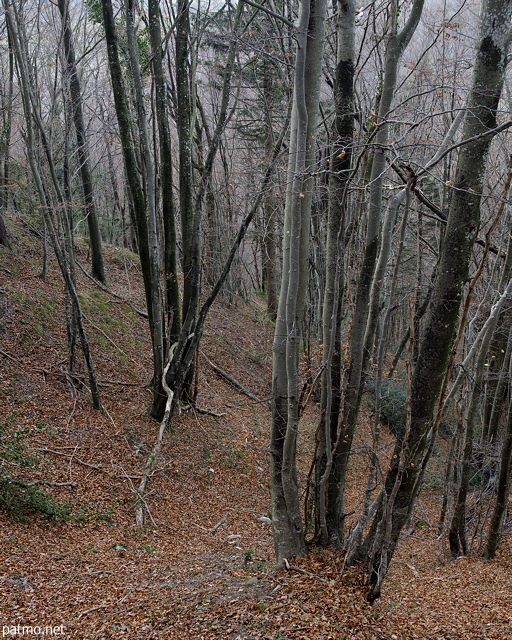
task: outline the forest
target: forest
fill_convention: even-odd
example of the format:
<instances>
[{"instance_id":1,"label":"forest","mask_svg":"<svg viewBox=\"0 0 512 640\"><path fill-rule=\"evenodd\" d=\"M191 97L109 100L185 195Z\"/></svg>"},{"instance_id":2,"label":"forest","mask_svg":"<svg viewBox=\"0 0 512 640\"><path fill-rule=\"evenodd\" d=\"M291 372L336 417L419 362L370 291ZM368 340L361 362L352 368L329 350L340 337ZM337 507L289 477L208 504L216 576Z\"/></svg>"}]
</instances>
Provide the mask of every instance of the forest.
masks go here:
<instances>
[{"instance_id":1,"label":"forest","mask_svg":"<svg viewBox=\"0 0 512 640\"><path fill-rule=\"evenodd\" d=\"M510 611L510 478L512 471L512 210L510 206L512 99L511 73L512 0L305 0L217 1L159 0L3 0L0 18L0 382L0 526L5 540L3 585L10 595L0 609L4 634L43 638L45 625L64 625L68 637L119 638L443 638L503 639L512 635ZM36 626L39 631L20 632L16 625Z\"/></svg>"}]
</instances>

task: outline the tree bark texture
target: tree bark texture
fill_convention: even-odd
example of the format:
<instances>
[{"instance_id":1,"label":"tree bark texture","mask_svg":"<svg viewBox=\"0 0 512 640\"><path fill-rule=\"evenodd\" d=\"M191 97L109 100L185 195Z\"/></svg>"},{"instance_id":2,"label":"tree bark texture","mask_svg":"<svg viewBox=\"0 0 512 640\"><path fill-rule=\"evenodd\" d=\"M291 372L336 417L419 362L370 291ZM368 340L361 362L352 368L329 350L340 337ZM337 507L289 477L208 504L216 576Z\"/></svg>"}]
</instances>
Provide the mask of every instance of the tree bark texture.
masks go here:
<instances>
[{"instance_id":1,"label":"tree bark texture","mask_svg":"<svg viewBox=\"0 0 512 640\"><path fill-rule=\"evenodd\" d=\"M299 416L298 363L304 299L307 286L312 185L308 169L313 165L315 154L314 140L319 106L319 81L321 76L326 6L325 0L301 0L297 33L298 47L296 57L292 115L288 164L283 247L283 268L273 348L273 386L271 452L271 486L274 544L278 566L291 556L305 554L304 530L300 509L296 465L296 451Z\"/></svg>"},{"instance_id":2,"label":"tree bark texture","mask_svg":"<svg viewBox=\"0 0 512 640\"><path fill-rule=\"evenodd\" d=\"M432 428L433 411L441 386L456 329L463 289L468 277L470 260L480 221L480 195L482 190L488 151L493 135L474 138L496 128L496 113L502 89L507 53L512 1L490 0L483 5L478 48L467 112L462 136L474 140L460 148L453 194L430 303L427 312L417 360L412 377L410 426L404 438L398 441L385 484L386 498L372 525L364 545L372 590L370 598L378 597L383 579L399 538L400 533L411 512L420 487L423 472L431 452L435 434Z\"/></svg>"},{"instance_id":3,"label":"tree bark texture","mask_svg":"<svg viewBox=\"0 0 512 640\"><path fill-rule=\"evenodd\" d=\"M374 153L370 181L370 198L366 234L366 246L361 271L359 277L350 342L350 362L343 402L343 416L337 441L329 484L334 494L328 504L328 519L332 524L329 536L332 545L342 545L345 513L344 489L348 464L359 407L364 367L368 359L367 345L373 344L376 324L376 313L371 314L370 299L371 288L379 250L379 237L381 218L383 178L386 170L386 152L389 130L387 122L393 99L400 60L417 27L422 13L424 0L415 0L408 19L400 33L391 33L386 50L384 75L376 124L378 128L374 144ZM397 29L394 22L391 29ZM378 303L379 295L374 298Z\"/></svg>"},{"instance_id":4,"label":"tree bark texture","mask_svg":"<svg viewBox=\"0 0 512 640\"><path fill-rule=\"evenodd\" d=\"M58 6L62 21L64 48L67 66L67 74L69 81L69 90L72 108L72 114L77 143L77 159L79 164L81 179L84 204L84 210L88 226L91 254L91 267L93 276L102 283L106 281L102 254L101 239L96 208L94 201L94 194L93 181L91 173L89 155L82 108L82 96L78 72L76 64L72 34L69 15L69 5L68 0L58 0Z\"/></svg>"}]
</instances>

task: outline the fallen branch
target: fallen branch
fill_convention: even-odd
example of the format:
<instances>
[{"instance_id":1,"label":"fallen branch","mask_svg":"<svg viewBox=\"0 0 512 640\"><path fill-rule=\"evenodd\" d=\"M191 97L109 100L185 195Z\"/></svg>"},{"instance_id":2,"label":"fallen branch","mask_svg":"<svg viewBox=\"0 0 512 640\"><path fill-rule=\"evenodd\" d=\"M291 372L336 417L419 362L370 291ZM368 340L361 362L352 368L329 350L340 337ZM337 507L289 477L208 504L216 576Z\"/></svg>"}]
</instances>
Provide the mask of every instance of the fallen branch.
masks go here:
<instances>
[{"instance_id":1,"label":"fallen branch","mask_svg":"<svg viewBox=\"0 0 512 640\"><path fill-rule=\"evenodd\" d=\"M38 485L43 485L55 487L68 486L75 488L76 484L71 482L57 483L43 480L27 481L23 481L18 479L5 477L0 477L0 483L7 484L13 484L25 488L29 488Z\"/></svg>"},{"instance_id":2,"label":"fallen branch","mask_svg":"<svg viewBox=\"0 0 512 640\"><path fill-rule=\"evenodd\" d=\"M22 363L17 359L12 356L6 352L5 352L2 350L0 350L0 354L9 359L17 364L21 365Z\"/></svg>"},{"instance_id":3,"label":"fallen branch","mask_svg":"<svg viewBox=\"0 0 512 640\"><path fill-rule=\"evenodd\" d=\"M84 616L88 614L107 607L109 607L112 605L109 603L104 603L106 604L99 605L79 613L78 618L79 619Z\"/></svg>"},{"instance_id":4,"label":"fallen branch","mask_svg":"<svg viewBox=\"0 0 512 640\"><path fill-rule=\"evenodd\" d=\"M181 411L184 412L190 410L203 415L208 415L219 418L227 415L226 411L222 413L217 413L213 411L191 405L187 406L182 408Z\"/></svg>"},{"instance_id":5,"label":"fallen branch","mask_svg":"<svg viewBox=\"0 0 512 640\"><path fill-rule=\"evenodd\" d=\"M227 513L217 524L210 528L207 528L194 522L190 523L208 533L214 533L226 522L228 515ZM237 537L241 537L239 536L234 536Z\"/></svg>"},{"instance_id":6,"label":"fallen branch","mask_svg":"<svg viewBox=\"0 0 512 640\"><path fill-rule=\"evenodd\" d=\"M221 377L228 381L232 385L245 395L251 399L257 402L263 402L255 396L250 392L234 378L218 367L201 352L201 354L205 359L213 370Z\"/></svg>"},{"instance_id":7,"label":"fallen branch","mask_svg":"<svg viewBox=\"0 0 512 640\"><path fill-rule=\"evenodd\" d=\"M312 573L294 565L291 565L285 557L284 562L287 571L294 571L317 579L324 583L329 584L328 580L316 574Z\"/></svg>"},{"instance_id":8,"label":"fallen branch","mask_svg":"<svg viewBox=\"0 0 512 640\"><path fill-rule=\"evenodd\" d=\"M142 317L147 319L148 317L147 312L137 309L132 303L113 291L109 289L104 285L97 280L85 270L80 263L76 262L81 271L95 284L103 291L114 297L118 299L123 303L129 306L138 314Z\"/></svg>"},{"instance_id":9,"label":"fallen branch","mask_svg":"<svg viewBox=\"0 0 512 640\"><path fill-rule=\"evenodd\" d=\"M70 461L75 462L84 466L104 473L110 476L110 473L101 467L87 463L73 456L60 452L51 449L41 448L37 448L34 450L43 452L50 453L68 458Z\"/></svg>"},{"instance_id":10,"label":"fallen branch","mask_svg":"<svg viewBox=\"0 0 512 640\"><path fill-rule=\"evenodd\" d=\"M226 514L219 522L210 529L210 533L214 533L224 524L227 519L228 514Z\"/></svg>"}]
</instances>

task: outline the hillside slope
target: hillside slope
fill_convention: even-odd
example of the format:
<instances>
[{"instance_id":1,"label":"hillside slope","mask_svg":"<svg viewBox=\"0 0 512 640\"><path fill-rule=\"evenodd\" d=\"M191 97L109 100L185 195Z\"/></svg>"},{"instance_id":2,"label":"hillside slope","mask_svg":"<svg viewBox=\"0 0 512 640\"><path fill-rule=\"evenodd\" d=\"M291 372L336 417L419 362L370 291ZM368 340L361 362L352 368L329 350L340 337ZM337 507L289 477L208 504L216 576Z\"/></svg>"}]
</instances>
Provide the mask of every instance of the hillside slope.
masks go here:
<instances>
[{"instance_id":1,"label":"hillside slope","mask_svg":"<svg viewBox=\"0 0 512 640\"><path fill-rule=\"evenodd\" d=\"M260 298L228 306L220 299L211 312L199 358L198 410L186 409L173 419L150 483L147 502L153 524L142 530L134 526L134 491L156 433L156 423L148 418L151 353L146 322L136 311L145 305L136 256L114 247L105 248L108 285L119 297L104 292L80 272L79 289L100 383L104 413L96 412L90 404L81 366L74 382L67 375L67 349L62 281L52 258L46 280L40 280L42 243L16 220L9 220L13 250L0 249L0 410L1 478L16 477L45 493L50 517L20 511L15 521L4 507L0 512L0 619L16 635L14 627L61 627L65 638L156 638L181 640L207 638L355 639L406 640L410 638L496 640L512 637L510 550L508 543L494 563L469 558L448 563L435 533L435 495L425 494L420 503L422 527L403 541L381 601L372 607L365 602L359 572L341 573L342 559L337 552L315 550L289 572L274 573L271 529L262 519L269 512L268 455L271 331ZM358 501L364 461L364 437L359 436L360 455L355 457L351 501ZM310 408L303 422L303 448L312 448L316 423L315 407ZM219 376L216 366L234 378L257 400L251 398ZM79 244L78 261L86 266L86 247ZM24 631L24 637L45 637L37 628ZM308 470L305 455L302 479Z\"/></svg>"}]
</instances>

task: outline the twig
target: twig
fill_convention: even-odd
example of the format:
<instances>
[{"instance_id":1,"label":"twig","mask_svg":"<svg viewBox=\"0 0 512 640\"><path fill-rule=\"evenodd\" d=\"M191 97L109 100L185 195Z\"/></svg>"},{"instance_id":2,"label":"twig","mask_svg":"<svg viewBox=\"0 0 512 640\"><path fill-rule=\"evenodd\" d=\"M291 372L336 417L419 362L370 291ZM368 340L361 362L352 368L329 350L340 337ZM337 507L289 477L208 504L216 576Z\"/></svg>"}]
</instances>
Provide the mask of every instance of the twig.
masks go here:
<instances>
[{"instance_id":1,"label":"twig","mask_svg":"<svg viewBox=\"0 0 512 640\"><path fill-rule=\"evenodd\" d=\"M299 573L304 574L317 579L324 583L329 584L329 581L316 574L310 572L294 565L289 564L288 560L284 559L285 566L288 571L294 571Z\"/></svg>"},{"instance_id":2,"label":"twig","mask_svg":"<svg viewBox=\"0 0 512 640\"><path fill-rule=\"evenodd\" d=\"M97 325L89 318L82 312L82 316L93 328L101 333L120 353L128 359L135 365L140 364L134 360L127 354Z\"/></svg>"},{"instance_id":3,"label":"twig","mask_svg":"<svg viewBox=\"0 0 512 640\"><path fill-rule=\"evenodd\" d=\"M105 604L99 605L95 607L89 609L82 612L78 615L78 619L82 618L81 617L98 610L110 606L110 602Z\"/></svg>"},{"instance_id":4,"label":"twig","mask_svg":"<svg viewBox=\"0 0 512 640\"><path fill-rule=\"evenodd\" d=\"M212 533L215 533L224 523L227 519L228 514L224 514L226 515L215 525L209 530L211 534Z\"/></svg>"},{"instance_id":5,"label":"twig","mask_svg":"<svg viewBox=\"0 0 512 640\"><path fill-rule=\"evenodd\" d=\"M75 462L92 469L97 470L106 474L110 476L110 473L101 467L87 463L79 459L64 453L56 451L51 449L41 448L37 448L34 450L49 453L66 457Z\"/></svg>"},{"instance_id":6,"label":"twig","mask_svg":"<svg viewBox=\"0 0 512 640\"><path fill-rule=\"evenodd\" d=\"M21 364L21 362L2 350L0 350L0 354L14 362L18 364Z\"/></svg>"},{"instance_id":7,"label":"twig","mask_svg":"<svg viewBox=\"0 0 512 640\"><path fill-rule=\"evenodd\" d=\"M187 406L182 408L182 412L189 411L187 410L192 410L200 414L205 415L210 415L215 417L219 417L219 418L227 415L226 411L222 413L217 413L213 411L205 409L200 408L196 406L190 405Z\"/></svg>"}]
</instances>

